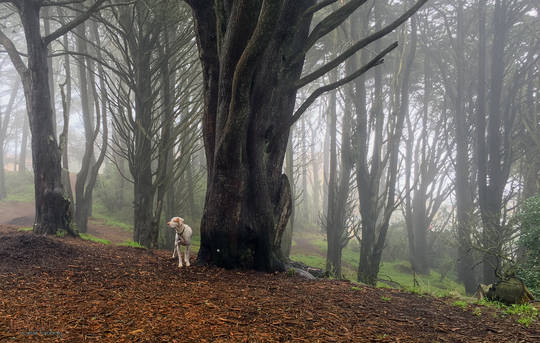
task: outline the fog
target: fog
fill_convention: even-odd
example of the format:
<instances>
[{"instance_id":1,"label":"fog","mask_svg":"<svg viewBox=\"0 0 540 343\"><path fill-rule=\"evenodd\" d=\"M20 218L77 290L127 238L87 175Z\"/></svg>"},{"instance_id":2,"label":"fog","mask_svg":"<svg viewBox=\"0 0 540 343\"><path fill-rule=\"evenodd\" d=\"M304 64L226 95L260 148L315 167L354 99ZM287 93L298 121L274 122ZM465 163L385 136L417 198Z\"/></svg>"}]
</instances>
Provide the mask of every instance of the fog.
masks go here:
<instances>
[{"instance_id":1,"label":"fog","mask_svg":"<svg viewBox=\"0 0 540 343\"><path fill-rule=\"evenodd\" d=\"M165 223L179 215L190 225L201 250L197 257L225 267L245 267L270 271L311 266L334 278L404 287L440 280L438 288L472 294L480 283L490 284L517 274L538 297L539 274L536 248L521 237L539 231L527 225L527 212L538 200L540 177L540 41L539 2L532 0L462 1L380 1L327 1L296 24L296 30L276 26L266 33L240 18L245 31L232 36L233 24L206 32L203 15L182 2L100 2L98 12L91 1L53 1L41 8L38 31L46 44L46 60L29 51L31 23L22 24L24 0L0 1L0 193L3 204L35 203L38 211L25 214L37 233L54 233L58 229L107 236L107 231L96 231L97 224L124 231L125 239L150 248L173 249L174 234ZM53 231L40 215L48 188L70 203L70 223L55 221ZM38 69L46 72L48 83L35 84ZM35 164L38 155L56 165ZM407 11L414 6L422 7L413 15ZM57 182L47 175L55 169ZM85 16L80 25L69 25ZM395 273L408 275L398 281ZM49 94L50 106L42 104Z\"/></svg>"}]
</instances>

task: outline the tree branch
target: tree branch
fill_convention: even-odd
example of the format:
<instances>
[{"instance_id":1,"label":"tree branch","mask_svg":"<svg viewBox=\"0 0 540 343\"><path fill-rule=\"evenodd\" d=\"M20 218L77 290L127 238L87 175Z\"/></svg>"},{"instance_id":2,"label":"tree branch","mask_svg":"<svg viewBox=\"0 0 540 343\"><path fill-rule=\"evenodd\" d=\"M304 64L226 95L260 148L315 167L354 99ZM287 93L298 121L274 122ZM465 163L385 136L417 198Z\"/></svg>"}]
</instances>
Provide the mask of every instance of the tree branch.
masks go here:
<instances>
[{"instance_id":1,"label":"tree branch","mask_svg":"<svg viewBox=\"0 0 540 343\"><path fill-rule=\"evenodd\" d=\"M357 8L364 4L368 0L352 0L324 18L321 22L317 24L308 37L306 43L303 48L302 55L303 55L321 38L333 30L349 17Z\"/></svg>"},{"instance_id":2,"label":"tree branch","mask_svg":"<svg viewBox=\"0 0 540 343\"><path fill-rule=\"evenodd\" d=\"M359 41L333 60L329 62L313 72L300 79L294 86L298 89L322 76L343 62L359 50L371 43L387 35L409 18L425 4L429 0L418 0L416 4L412 7L400 17L393 22L382 29Z\"/></svg>"},{"instance_id":3,"label":"tree branch","mask_svg":"<svg viewBox=\"0 0 540 343\"><path fill-rule=\"evenodd\" d=\"M322 94L337 88L353 80L362 75L374 67L383 63L384 61L383 57L398 46L398 42L394 42L365 65L350 75L333 83L321 87L315 90L296 111L287 123L281 127L274 137L279 137L290 127L294 124L313 102Z\"/></svg>"},{"instance_id":4,"label":"tree branch","mask_svg":"<svg viewBox=\"0 0 540 343\"><path fill-rule=\"evenodd\" d=\"M25 65L16 48L12 41L7 37L0 28L0 44L4 46L15 68L23 81L26 77L28 70L27 66Z\"/></svg>"},{"instance_id":5,"label":"tree branch","mask_svg":"<svg viewBox=\"0 0 540 343\"><path fill-rule=\"evenodd\" d=\"M336 2L338 0L324 0L312 6L305 11L303 15L305 17L312 15L318 11Z\"/></svg>"},{"instance_id":6,"label":"tree branch","mask_svg":"<svg viewBox=\"0 0 540 343\"><path fill-rule=\"evenodd\" d=\"M46 45L70 31L85 21L95 12L99 10L99 6L107 0L98 0L84 12L74 19L65 25L62 26L58 29L47 36L43 38L44 44Z\"/></svg>"}]
</instances>

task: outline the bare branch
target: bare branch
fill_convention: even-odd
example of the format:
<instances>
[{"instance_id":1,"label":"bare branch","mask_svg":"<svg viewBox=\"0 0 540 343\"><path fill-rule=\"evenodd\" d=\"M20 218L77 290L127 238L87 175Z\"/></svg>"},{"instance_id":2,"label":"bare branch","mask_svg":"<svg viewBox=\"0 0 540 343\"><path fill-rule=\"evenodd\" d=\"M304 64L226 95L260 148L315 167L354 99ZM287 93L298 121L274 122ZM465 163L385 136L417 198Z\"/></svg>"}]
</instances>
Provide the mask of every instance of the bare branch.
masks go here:
<instances>
[{"instance_id":1,"label":"bare branch","mask_svg":"<svg viewBox=\"0 0 540 343\"><path fill-rule=\"evenodd\" d=\"M304 46L302 56L321 38L333 30L337 27L349 17L356 9L364 4L368 0L352 0L337 10L333 12L322 20L321 22L317 24L308 37L305 45Z\"/></svg>"},{"instance_id":2,"label":"bare branch","mask_svg":"<svg viewBox=\"0 0 540 343\"><path fill-rule=\"evenodd\" d=\"M4 46L15 68L19 74L24 83L28 70L27 66L23 62L21 57L12 41L7 37L0 28L0 44Z\"/></svg>"},{"instance_id":3,"label":"bare branch","mask_svg":"<svg viewBox=\"0 0 540 343\"><path fill-rule=\"evenodd\" d=\"M334 89L351 81L362 75L368 71L372 68L384 62L383 57L394 49L398 46L398 42L394 42L364 66L355 72L348 76L338 81L319 88L314 91L297 110L286 125L289 127L295 123L305 111L318 97L324 93Z\"/></svg>"},{"instance_id":4,"label":"bare branch","mask_svg":"<svg viewBox=\"0 0 540 343\"><path fill-rule=\"evenodd\" d=\"M387 35L409 18L421 7L429 0L420 0L412 7L400 17L393 22L382 29L359 41L333 60L329 62L313 72L300 79L295 85L296 88L300 88L322 76L339 65L359 50L373 42Z\"/></svg>"},{"instance_id":5,"label":"bare branch","mask_svg":"<svg viewBox=\"0 0 540 343\"><path fill-rule=\"evenodd\" d=\"M314 5L307 9L304 13L304 17L306 17L312 15L318 11L336 2L338 0L324 0Z\"/></svg>"},{"instance_id":6,"label":"bare branch","mask_svg":"<svg viewBox=\"0 0 540 343\"><path fill-rule=\"evenodd\" d=\"M74 19L65 25L62 26L58 29L47 36L43 38L44 44L46 45L70 31L85 21L95 12L99 10L99 6L107 0L98 0L84 12Z\"/></svg>"}]
</instances>

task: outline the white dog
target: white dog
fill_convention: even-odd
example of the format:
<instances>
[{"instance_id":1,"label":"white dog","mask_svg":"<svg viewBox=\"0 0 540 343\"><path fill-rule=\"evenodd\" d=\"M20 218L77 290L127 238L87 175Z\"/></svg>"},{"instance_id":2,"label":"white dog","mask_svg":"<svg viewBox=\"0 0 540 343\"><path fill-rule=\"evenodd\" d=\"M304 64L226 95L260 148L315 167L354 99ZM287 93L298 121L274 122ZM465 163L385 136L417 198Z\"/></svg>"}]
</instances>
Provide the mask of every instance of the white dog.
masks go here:
<instances>
[{"instance_id":1,"label":"white dog","mask_svg":"<svg viewBox=\"0 0 540 343\"><path fill-rule=\"evenodd\" d=\"M176 233L175 238L175 245L172 258L174 258L176 253L178 254L179 263L177 267L183 267L182 263L181 246L185 246L185 253L184 258L186 266L190 266L190 260L189 262L190 253L190 249L192 233L192 229L186 224L184 224L184 219L179 217L173 217L167 224L170 228L174 229Z\"/></svg>"}]
</instances>

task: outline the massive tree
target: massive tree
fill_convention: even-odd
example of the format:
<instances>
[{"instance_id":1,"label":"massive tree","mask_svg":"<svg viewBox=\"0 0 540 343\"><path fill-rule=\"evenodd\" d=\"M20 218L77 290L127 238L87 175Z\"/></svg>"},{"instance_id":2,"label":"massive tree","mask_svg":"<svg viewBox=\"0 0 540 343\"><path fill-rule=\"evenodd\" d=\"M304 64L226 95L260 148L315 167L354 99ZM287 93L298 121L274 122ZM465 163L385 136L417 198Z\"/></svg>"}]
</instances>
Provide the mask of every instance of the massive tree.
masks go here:
<instances>
[{"instance_id":1,"label":"massive tree","mask_svg":"<svg viewBox=\"0 0 540 343\"><path fill-rule=\"evenodd\" d=\"M355 43L338 57L305 76L301 75L306 52L322 37L334 29L367 0L350 0L322 19L310 32L309 28L314 14L335 1L295 0L239 0L233 1L187 0L193 11L198 45L203 72L205 105L203 117L203 134L208 167L207 190L201 228L201 244L199 260L227 267L242 267L270 270L284 269L284 260L280 248L281 236L289 218L291 206L290 180L281 173L290 127L319 95L352 80L382 62L383 56L394 48L393 44L376 56L371 61L343 79L318 89L293 113L297 90L339 65L363 47L387 34L413 14L426 0L418 1L406 14L379 31Z\"/></svg>"},{"instance_id":2,"label":"massive tree","mask_svg":"<svg viewBox=\"0 0 540 343\"><path fill-rule=\"evenodd\" d=\"M26 38L27 56L27 65L23 60L12 41L0 30L0 43L4 46L22 81L25 96L30 128L32 135L32 150L35 190L35 202L36 214L34 226L34 232L42 234L55 234L58 229L63 229L75 235L70 226L71 217L70 210L70 202L64 197L63 186L61 180L60 152L55 133L54 113L51 102L51 93L49 79L49 70L47 58L49 44L86 20L106 0L95 0L92 5L71 21L44 37L41 35L40 14L41 7L54 6L56 2L25 0L0 0L0 3L11 3L16 9L20 17ZM64 4L67 2L58 2Z\"/></svg>"}]
</instances>

